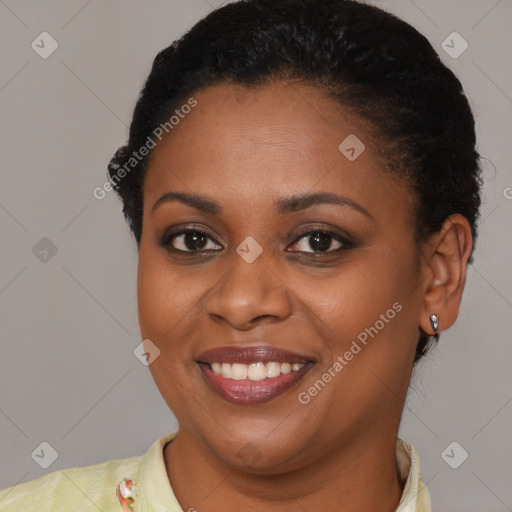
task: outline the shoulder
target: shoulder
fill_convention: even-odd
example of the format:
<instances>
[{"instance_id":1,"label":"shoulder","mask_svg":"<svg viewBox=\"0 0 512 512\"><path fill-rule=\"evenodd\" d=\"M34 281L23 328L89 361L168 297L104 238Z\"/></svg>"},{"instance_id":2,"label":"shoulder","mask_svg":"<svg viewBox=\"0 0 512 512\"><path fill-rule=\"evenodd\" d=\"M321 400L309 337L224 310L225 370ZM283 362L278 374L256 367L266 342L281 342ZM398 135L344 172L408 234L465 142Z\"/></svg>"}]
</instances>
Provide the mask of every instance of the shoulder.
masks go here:
<instances>
[{"instance_id":1,"label":"shoulder","mask_svg":"<svg viewBox=\"0 0 512 512\"><path fill-rule=\"evenodd\" d=\"M119 510L119 502L115 493L115 489L119 481L128 474L136 473L143 456L137 456L129 458L109 461L95 465L58 470L33 480L0 491L0 512L7 512L67 512L71 510L78 512Z\"/></svg>"}]
</instances>

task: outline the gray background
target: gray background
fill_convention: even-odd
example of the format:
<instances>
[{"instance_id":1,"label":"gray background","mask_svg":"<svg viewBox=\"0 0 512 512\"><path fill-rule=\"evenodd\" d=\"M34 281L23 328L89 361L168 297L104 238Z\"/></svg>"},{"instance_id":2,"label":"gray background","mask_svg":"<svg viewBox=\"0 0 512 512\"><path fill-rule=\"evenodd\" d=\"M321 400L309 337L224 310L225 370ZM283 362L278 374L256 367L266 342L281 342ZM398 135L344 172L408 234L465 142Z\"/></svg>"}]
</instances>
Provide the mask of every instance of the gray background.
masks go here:
<instances>
[{"instance_id":1,"label":"gray background","mask_svg":"<svg viewBox=\"0 0 512 512\"><path fill-rule=\"evenodd\" d=\"M149 371L132 353L141 340L137 322L136 291L137 251L121 212L121 203L111 191L104 200L94 199L92 191L106 181L106 166L113 153L126 139L131 112L155 55L221 2L212 0L122 1L93 0L31 1L0 0L0 130L2 171L0 185L1 272L0 277L1 350L0 365L0 488L36 478L50 471L142 454L155 439L178 426L152 381ZM476 114L480 153L484 156L485 194L474 266L470 267L458 323L442 335L438 350L415 370L399 435L413 443L420 453L424 477L432 496L434 511L512 511L511 468L512 375L511 370L512 291L510 222L512 207L511 139L512 77L509 53L512 46L512 2L508 0L454 1L426 0L389 0L373 2L399 15L424 33L460 78ZM44 440L54 447L59 456L47 470L40 468L30 455ZM43 60L30 45L45 30L60 44L51 56ZM464 53L454 60L440 45L455 30L470 44ZM455 470L440 455L455 440L470 456ZM33 249L48 244L46 237L58 248L42 262ZM461 461L462 448L455 447L450 460Z\"/></svg>"}]
</instances>

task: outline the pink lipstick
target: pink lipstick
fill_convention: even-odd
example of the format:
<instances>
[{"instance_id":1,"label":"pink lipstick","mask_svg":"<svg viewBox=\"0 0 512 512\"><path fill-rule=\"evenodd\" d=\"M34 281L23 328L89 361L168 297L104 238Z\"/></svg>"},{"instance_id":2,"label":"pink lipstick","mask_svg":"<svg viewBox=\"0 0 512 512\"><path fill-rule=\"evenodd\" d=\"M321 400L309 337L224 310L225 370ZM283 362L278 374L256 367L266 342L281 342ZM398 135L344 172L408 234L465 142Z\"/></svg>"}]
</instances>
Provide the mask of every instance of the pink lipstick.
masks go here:
<instances>
[{"instance_id":1,"label":"pink lipstick","mask_svg":"<svg viewBox=\"0 0 512 512\"><path fill-rule=\"evenodd\" d=\"M205 381L213 391L230 403L250 405L264 403L284 393L297 384L312 368L314 361L298 354L266 345L257 346L227 346L209 350L203 353L196 359Z\"/></svg>"}]
</instances>

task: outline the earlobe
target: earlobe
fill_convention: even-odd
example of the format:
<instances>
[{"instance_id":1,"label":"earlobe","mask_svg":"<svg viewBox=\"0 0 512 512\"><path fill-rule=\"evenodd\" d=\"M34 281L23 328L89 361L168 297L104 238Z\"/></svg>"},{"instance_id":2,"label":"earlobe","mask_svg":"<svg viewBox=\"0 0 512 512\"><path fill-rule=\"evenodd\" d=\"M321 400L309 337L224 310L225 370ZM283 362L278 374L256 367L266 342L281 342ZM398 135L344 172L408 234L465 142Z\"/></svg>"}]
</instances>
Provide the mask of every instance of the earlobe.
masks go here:
<instances>
[{"instance_id":1,"label":"earlobe","mask_svg":"<svg viewBox=\"0 0 512 512\"><path fill-rule=\"evenodd\" d=\"M465 285L467 264L473 248L473 240L470 226L466 218L459 214L454 214L446 219L440 231L434 234L425 245L424 264L424 292L422 313L419 322L420 329L433 336L450 327L457 318L463 290Z\"/></svg>"}]
</instances>

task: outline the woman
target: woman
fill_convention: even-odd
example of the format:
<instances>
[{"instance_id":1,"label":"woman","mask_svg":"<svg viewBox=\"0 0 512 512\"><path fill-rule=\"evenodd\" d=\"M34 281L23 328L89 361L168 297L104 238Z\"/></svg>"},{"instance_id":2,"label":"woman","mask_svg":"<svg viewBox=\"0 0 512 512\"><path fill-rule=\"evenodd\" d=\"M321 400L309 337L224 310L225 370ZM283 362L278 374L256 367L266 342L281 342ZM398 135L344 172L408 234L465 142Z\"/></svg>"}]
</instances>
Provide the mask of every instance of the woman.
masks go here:
<instances>
[{"instance_id":1,"label":"woman","mask_svg":"<svg viewBox=\"0 0 512 512\"><path fill-rule=\"evenodd\" d=\"M123 202L124 213L139 248L138 287L139 322L147 361L158 388L179 422L179 431L158 439L144 456L52 473L0 493L2 510L270 511L314 510L430 512L430 494L421 479L419 456L412 445L397 436L413 366L456 320L476 235L481 183L472 112L457 78L444 66L427 40L408 24L375 7L348 0L248 0L225 5L198 23L181 39L158 54L135 109L127 145L119 149L109 165L109 177Z\"/></svg>"}]
</instances>

